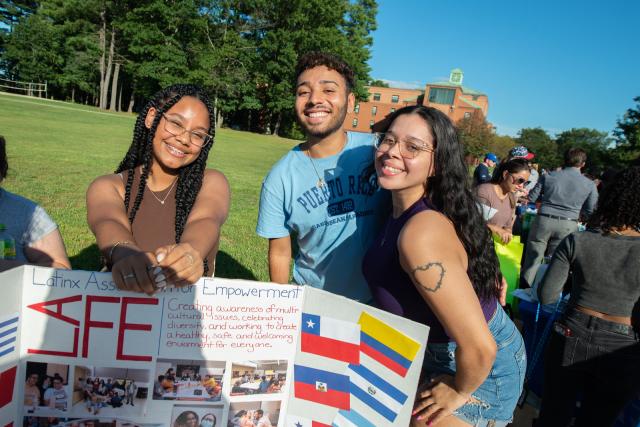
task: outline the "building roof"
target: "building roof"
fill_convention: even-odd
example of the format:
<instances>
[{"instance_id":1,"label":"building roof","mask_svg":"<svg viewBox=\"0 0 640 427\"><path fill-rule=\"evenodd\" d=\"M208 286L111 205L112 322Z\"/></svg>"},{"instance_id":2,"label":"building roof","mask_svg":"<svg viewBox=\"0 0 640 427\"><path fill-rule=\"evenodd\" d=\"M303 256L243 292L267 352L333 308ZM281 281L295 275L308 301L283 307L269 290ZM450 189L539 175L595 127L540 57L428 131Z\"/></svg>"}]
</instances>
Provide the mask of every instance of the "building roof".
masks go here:
<instances>
[{"instance_id":1,"label":"building roof","mask_svg":"<svg viewBox=\"0 0 640 427\"><path fill-rule=\"evenodd\" d=\"M481 106L471 100L465 98L461 96L459 96L458 99L463 102L469 105L474 108L479 109L481 109Z\"/></svg>"},{"instance_id":2,"label":"building roof","mask_svg":"<svg viewBox=\"0 0 640 427\"><path fill-rule=\"evenodd\" d=\"M461 88L462 92L466 94L473 95L482 96L486 96L486 94L465 86L453 83L446 81L448 82L442 82L428 83L427 86L443 86L457 88Z\"/></svg>"}]
</instances>

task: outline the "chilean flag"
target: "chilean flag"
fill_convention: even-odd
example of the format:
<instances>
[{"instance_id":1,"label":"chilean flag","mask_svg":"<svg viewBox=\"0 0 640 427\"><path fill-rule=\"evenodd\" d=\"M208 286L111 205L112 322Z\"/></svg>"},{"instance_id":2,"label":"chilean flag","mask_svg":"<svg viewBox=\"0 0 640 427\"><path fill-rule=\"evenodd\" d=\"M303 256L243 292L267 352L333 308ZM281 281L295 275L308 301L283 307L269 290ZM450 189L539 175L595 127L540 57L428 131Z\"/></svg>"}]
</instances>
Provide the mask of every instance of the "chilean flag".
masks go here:
<instances>
[{"instance_id":1,"label":"chilean flag","mask_svg":"<svg viewBox=\"0 0 640 427\"><path fill-rule=\"evenodd\" d=\"M302 319L301 342L301 351L318 355L354 364L360 364L360 326L357 324L335 319L330 317L314 315L302 312Z\"/></svg>"},{"instance_id":2,"label":"chilean flag","mask_svg":"<svg viewBox=\"0 0 640 427\"><path fill-rule=\"evenodd\" d=\"M294 394L296 398L318 403L341 409L350 410L350 381L349 376L299 365L294 365Z\"/></svg>"}]
</instances>

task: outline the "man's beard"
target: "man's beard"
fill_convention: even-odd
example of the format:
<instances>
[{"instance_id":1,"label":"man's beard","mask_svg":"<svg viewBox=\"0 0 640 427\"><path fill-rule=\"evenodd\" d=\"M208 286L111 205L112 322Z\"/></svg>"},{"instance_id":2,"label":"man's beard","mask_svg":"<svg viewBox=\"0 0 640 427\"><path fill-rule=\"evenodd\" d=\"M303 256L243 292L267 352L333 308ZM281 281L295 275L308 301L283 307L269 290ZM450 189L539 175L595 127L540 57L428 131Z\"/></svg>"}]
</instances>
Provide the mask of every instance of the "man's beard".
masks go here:
<instances>
[{"instance_id":1,"label":"man's beard","mask_svg":"<svg viewBox=\"0 0 640 427\"><path fill-rule=\"evenodd\" d=\"M317 139L323 139L334 133L342 128L347 114L347 106L346 104L338 111L338 115L334 117L330 123L328 123L326 129L316 129L313 127L309 127L296 115L298 123L307 136L313 137Z\"/></svg>"}]
</instances>

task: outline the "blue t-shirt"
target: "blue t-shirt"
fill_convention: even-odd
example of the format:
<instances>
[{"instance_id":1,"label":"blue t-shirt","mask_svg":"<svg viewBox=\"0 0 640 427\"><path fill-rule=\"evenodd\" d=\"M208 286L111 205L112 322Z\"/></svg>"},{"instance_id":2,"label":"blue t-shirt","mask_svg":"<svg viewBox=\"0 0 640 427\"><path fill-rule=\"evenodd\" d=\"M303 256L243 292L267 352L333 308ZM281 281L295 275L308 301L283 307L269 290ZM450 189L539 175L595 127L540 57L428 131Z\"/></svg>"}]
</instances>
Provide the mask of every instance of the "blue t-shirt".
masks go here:
<instances>
[{"instance_id":1,"label":"blue t-shirt","mask_svg":"<svg viewBox=\"0 0 640 427\"><path fill-rule=\"evenodd\" d=\"M340 154L328 157L311 159L297 146L275 164L262 184L258 222L256 232L264 238L279 238L294 234L299 248L294 265L293 278L296 283L310 285L363 302L370 302L371 294L360 268L362 257L375 237L390 205L388 192L378 188L377 179L372 167L374 156L374 135L348 132L346 145ZM319 176L324 180L324 185L319 185Z\"/></svg>"},{"instance_id":2,"label":"blue t-shirt","mask_svg":"<svg viewBox=\"0 0 640 427\"><path fill-rule=\"evenodd\" d=\"M16 240L16 258L18 261L27 262L24 252L24 248L36 242L57 228L56 224L48 215L43 208L30 200L0 188L0 224L4 224L8 233Z\"/></svg>"}]
</instances>

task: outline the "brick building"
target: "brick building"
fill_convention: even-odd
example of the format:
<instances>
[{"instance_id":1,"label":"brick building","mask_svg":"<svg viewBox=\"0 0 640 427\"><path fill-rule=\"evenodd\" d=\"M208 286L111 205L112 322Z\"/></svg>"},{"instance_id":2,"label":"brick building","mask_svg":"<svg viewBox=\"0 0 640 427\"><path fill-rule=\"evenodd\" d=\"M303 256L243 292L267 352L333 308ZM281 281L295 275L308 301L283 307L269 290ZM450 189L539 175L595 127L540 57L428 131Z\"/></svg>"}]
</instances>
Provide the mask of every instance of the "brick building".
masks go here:
<instances>
[{"instance_id":1,"label":"brick building","mask_svg":"<svg viewBox=\"0 0 640 427\"><path fill-rule=\"evenodd\" d=\"M408 89L388 88L371 86L367 88L369 92L369 99L365 102L357 103L352 113L348 113L344 126L345 130L361 132L370 132L374 125L399 108L409 105L415 105L420 104L436 108L448 115L454 123L465 117L471 116L474 111L479 111L486 117L489 105L487 95L463 85L463 72L459 69L453 69L450 74L449 81L443 82L427 83L425 90L415 89Z\"/></svg>"}]
</instances>

